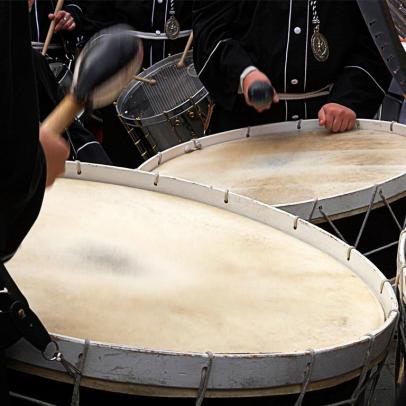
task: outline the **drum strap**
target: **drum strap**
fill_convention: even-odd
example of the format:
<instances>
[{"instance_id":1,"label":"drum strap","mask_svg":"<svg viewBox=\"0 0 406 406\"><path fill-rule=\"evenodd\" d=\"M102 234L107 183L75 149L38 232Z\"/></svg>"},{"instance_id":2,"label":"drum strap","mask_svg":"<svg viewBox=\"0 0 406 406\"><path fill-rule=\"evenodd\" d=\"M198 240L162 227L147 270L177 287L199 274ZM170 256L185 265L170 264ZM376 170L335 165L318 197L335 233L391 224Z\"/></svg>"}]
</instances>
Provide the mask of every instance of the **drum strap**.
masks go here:
<instances>
[{"instance_id":1,"label":"drum strap","mask_svg":"<svg viewBox=\"0 0 406 406\"><path fill-rule=\"evenodd\" d=\"M0 339L0 348L7 348L23 337L41 352L45 351L46 347L52 341L46 329L34 312L31 310L27 301L9 274L2 262L0 262L0 328L1 332Z\"/></svg>"}]
</instances>

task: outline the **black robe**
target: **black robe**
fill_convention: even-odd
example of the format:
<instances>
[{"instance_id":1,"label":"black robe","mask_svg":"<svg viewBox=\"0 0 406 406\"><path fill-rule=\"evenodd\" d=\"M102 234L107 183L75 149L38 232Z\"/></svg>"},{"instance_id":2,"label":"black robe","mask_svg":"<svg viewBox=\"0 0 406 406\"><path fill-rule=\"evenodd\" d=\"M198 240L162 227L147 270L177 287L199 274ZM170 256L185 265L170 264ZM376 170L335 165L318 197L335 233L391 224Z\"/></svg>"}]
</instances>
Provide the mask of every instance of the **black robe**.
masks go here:
<instances>
[{"instance_id":1,"label":"black robe","mask_svg":"<svg viewBox=\"0 0 406 406\"><path fill-rule=\"evenodd\" d=\"M175 15L180 24L181 36L174 40L169 40L159 39L165 31L165 24L169 16L170 4L171 0L98 0L94 1L82 0L78 2L84 13L83 28L85 39L89 39L92 35L101 29L119 23L127 23L136 30L153 36L158 39L150 40L144 40L144 62L143 67L146 68L170 55L183 51L192 26L192 7L193 1L189 0L175 0Z\"/></svg>"},{"instance_id":2,"label":"black robe","mask_svg":"<svg viewBox=\"0 0 406 406\"><path fill-rule=\"evenodd\" d=\"M193 13L194 19L193 26L195 38L194 49L195 64L201 80L213 97L216 104L212 127L216 131L280 121L315 118L321 106L329 102L339 103L355 111L358 118L372 118L377 111L390 81L390 75L381 58L369 33L355 1L317 0L317 9L320 22L320 32L327 38L329 46L329 58L324 62L318 62L313 55L310 45L313 28L310 1L303 0L207 1L195 1ZM263 113L257 113L253 108L246 105L242 95L238 94L240 75L249 66L255 66L269 77L276 90L281 93L304 93L318 90L330 84L334 85L329 96L301 101L281 101Z\"/></svg>"},{"instance_id":3,"label":"black robe","mask_svg":"<svg viewBox=\"0 0 406 406\"><path fill-rule=\"evenodd\" d=\"M27 0L2 0L0 4L0 34L3 41L2 54L0 61L0 109L1 113L0 142L0 261L5 261L14 253L34 222L41 207L45 186L45 160L39 143L38 112L31 52ZM9 405L4 353L0 345L0 405L5 406ZM2 337L5 335L4 326L0 326Z\"/></svg>"},{"instance_id":4,"label":"black robe","mask_svg":"<svg viewBox=\"0 0 406 406\"><path fill-rule=\"evenodd\" d=\"M35 0L30 13L31 37L33 42L45 42L49 27L51 22L48 17L49 14L54 12L58 0ZM72 31L63 30L53 34L51 43L65 47L70 51L72 51L82 35L81 30L82 21L83 17L82 10L75 0L65 0L64 5L62 9L70 13L74 19L76 26L76 28ZM60 54L50 56L61 56L65 53L63 49Z\"/></svg>"},{"instance_id":5,"label":"black robe","mask_svg":"<svg viewBox=\"0 0 406 406\"><path fill-rule=\"evenodd\" d=\"M4 41L0 63L0 80L1 84L0 101L0 110L2 114L0 134L0 260L9 257L17 248L35 220L40 208L45 187L45 161L39 142L39 118L31 49L28 16L27 0L0 1L0 31L1 37Z\"/></svg>"}]
</instances>

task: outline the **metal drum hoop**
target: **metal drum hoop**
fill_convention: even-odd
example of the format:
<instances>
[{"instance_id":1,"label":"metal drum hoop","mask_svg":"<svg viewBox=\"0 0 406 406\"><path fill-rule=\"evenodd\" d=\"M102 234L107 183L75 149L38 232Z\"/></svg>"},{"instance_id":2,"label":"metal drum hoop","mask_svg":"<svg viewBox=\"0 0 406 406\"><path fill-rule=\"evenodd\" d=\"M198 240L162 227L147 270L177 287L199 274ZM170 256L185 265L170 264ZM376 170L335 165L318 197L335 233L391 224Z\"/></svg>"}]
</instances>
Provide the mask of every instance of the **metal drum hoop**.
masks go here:
<instances>
[{"instance_id":1,"label":"metal drum hoop","mask_svg":"<svg viewBox=\"0 0 406 406\"><path fill-rule=\"evenodd\" d=\"M220 397L274 394L297 393L302 397L306 391L331 386L359 376L359 391L365 383L368 371L384 361L397 322L398 308L396 297L390 284L383 275L371 262L350 246L313 225L290 214L267 205L231 192L156 174L77 162L67 164L66 178L84 180L144 189L189 199L232 212L271 226L315 247L323 247L323 251L348 267L362 279L381 304L385 319L381 326L356 340L334 347L310 349L292 353L223 354L219 353L183 353L108 344L60 335L54 336L65 358L72 363L81 358L81 354L86 353L86 361L82 367L81 385L135 394L151 395L151 386L156 393L164 396L176 392L177 396L195 397L197 392L204 397ZM15 368L35 370L42 375L69 382L70 378L59 364L47 361L28 344L23 340L9 349L7 354Z\"/></svg>"},{"instance_id":2,"label":"metal drum hoop","mask_svg":"<svg viewBox=\"0 0 406 406\"><path fill-rule=\"evenodd\" d=\"M140 118L139 120L142 126L148 127L157 124L164 123L171 119L175 118L187 111L195 105L199 104L202 100L208 96L208 91L202 86L202 88L187 100L172 109L168 110L150 117ZM116 107L117 112L121 119L125 120L129 125L135 125L135 119L139 118L129 116L123 113L123 109L122 107L127 98L127 96L140 87L146 85L134 79L129 85L125 91L123 91L117 100ZM183 54L179 53L166 58L158 62L140 73L138 76L144 78L152 78L165 67L176 64L180 59ZM192 50L187 55L187 59L192 57Z\"/></svg>"}]
</instances>

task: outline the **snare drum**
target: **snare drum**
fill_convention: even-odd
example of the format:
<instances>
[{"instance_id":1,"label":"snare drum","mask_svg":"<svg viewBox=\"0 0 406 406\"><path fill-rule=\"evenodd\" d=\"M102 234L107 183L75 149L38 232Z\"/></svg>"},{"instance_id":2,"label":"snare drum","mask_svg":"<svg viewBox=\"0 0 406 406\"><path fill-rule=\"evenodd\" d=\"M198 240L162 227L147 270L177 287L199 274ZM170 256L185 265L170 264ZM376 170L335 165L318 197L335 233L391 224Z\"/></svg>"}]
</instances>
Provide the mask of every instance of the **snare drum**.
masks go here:
<instances>
[{"instance_id":1,"label":"snare drum","mask_svg":"<svg viewBox=\"0 0 406 406\"><path fill-rule=\"evenodd\" d=\"M387 122L358 120L356 129L345 133L333 134L319 127L317 119L304 121L280 123L231 131L210 136L175 147L158 155L141 165L140 169L178 177L229 190L278 207L300 217L321 225L370 257L387 276L394 277L396 270L396 248L399 235L406 218L406 126Z\"/></svg>"},{"instance_id":2,"label":"snare drum","mask_svg":"<svg viewBox=\"0 0 406 406\"><path fill-rule=\"evenodd\" d=\"M181 54L171 56L155 64L138 75L143 78L157 81L154 85L134 80L119 97L116 104L118 116L135 142L144 143L145 150L150 151L150 155L191 139L203 136L208 126L212 108L212 104L209 100L207 91L202 85L194 68L192 50L186 56L184 68L177 68L177 64L181 58ZM141 133L135 129L141 129Z\"/></svg>"},{"instance_id":3,"label":"snare drum","mask_svg":"<svg viewBox=\"0 0 406 406\"><path fill-rule=\"evenodd\" d=\"M281 396L300 405L320 390L329 392L352 379L354 402L375 376L386 356L397 319L397 301L391 286L377 268L363 256L338 239L312 225L289 214L245 197L196 184L149 173L84 164L80 167L67 163L67 179L60 180L46 193L43 209L36 223L8 268L37 313L52 333L65 359L81 369L81 386L136 395L197 398L199 403L207 397ZM25 342L19 342L7 351L12 368L56 380L72 382L58 362L46 360ZM338 399L342 399L343 392L337 391Z\"/></svg>"}]
</instances>

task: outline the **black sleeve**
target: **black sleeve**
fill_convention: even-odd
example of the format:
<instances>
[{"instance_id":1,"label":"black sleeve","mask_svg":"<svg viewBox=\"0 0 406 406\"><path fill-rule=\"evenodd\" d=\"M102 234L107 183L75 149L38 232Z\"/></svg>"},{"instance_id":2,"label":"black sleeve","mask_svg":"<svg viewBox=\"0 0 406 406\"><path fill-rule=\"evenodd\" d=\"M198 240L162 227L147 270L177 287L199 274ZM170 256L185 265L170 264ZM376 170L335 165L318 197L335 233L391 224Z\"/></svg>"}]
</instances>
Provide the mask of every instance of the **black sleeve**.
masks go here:
<instances>
[{"instance_id":1,"label":"black sleeve","mask_svg":"<svg viewBox=\"0 0 406 406\"><path fill-rule=\"evenodd\" d=\"M83 33L83 24L84 18L83 11L78 1L65 0L63 10L64 10L70 13L74 20L76 25L75 29L72 31L64 31L64 34L69 38L76 37L74 38L80 37Z\"/></svg>"},{"instance_id":2,"label":"black sleeve","mask_svg":"<svg viewBox=\"0 0 406 406\"><path fill-rule=\"evenodd\" d=\"M85 38L85 42L92 37L95 33L116 23L116 8L114 0L81 0L75 2L81 9L83 13L81 28L83 34Z\"/></svg>"},{"instance_id":3,"label":"black sleeve","mask_svg":"<svg viewBox=\"0 0 406 406\"><path fill-rule=\"evenodd\" d=\"M390 84L391 76L374 43L356 3L354 2L355 13L357 13L359 22L359 33L353 42L353 46L344 62L342 71L336 81L327 102L338 103L352 109L356 113L358 118L372 118L377 111Z\"/></svg>"},{"instance_id":4,"label":"black sleeve","mask_svg":"<svg viewBox=\"0 0 406 406\"><path fill-rule=\"evenodd\" d=\"M0 2L0 35L4 42L0 62L0 110L2 114L2 123L0 131L0 259L11 255L17 248L35 220L40 208L45 186L45 166L43 154L39 142L38 116L37 101L32 63L28 15L27 0L9 0Z\"/></svg>"},{"instance_id":5,"label":"black sleeve","mask_svg":"<svg viewBox=\"0 0 406 406\"><path fill-rule=\"evenodd\" d=\"M231 110L235 102L238 92L240 77L245 68L253 64L251 57L234 34L234 22L241 19L241 2L216 0L208 1L194 1L193 12L194 54L194 62L201 81L215 99L223 108Z\"/></svg>"}]
</instances>

